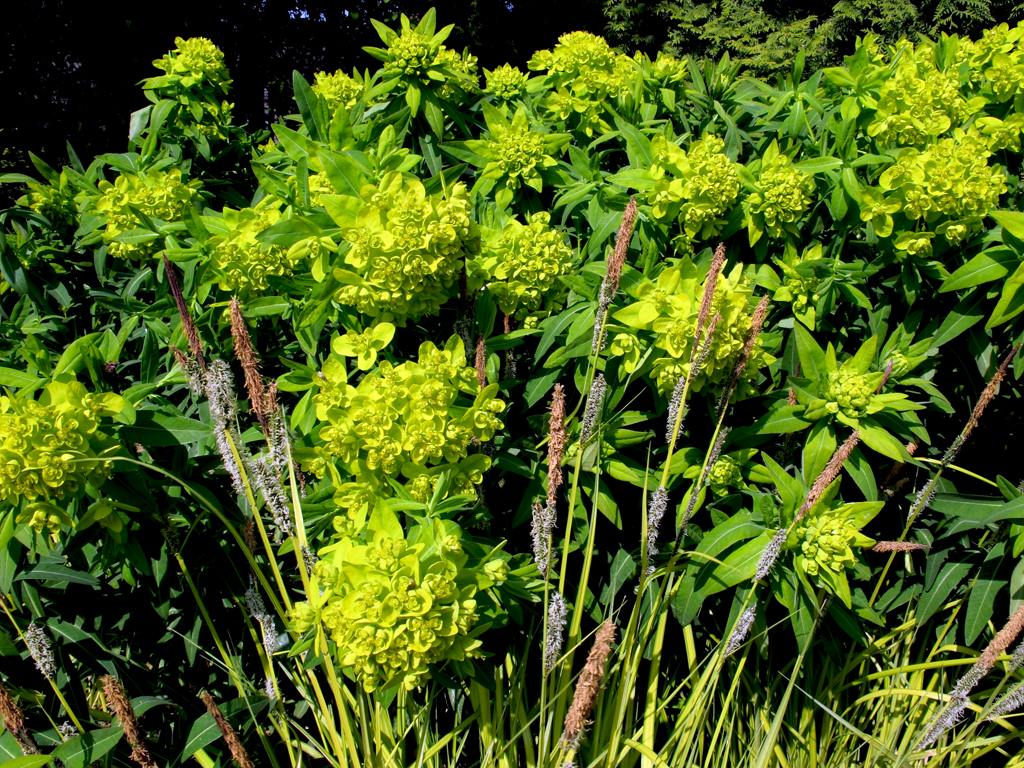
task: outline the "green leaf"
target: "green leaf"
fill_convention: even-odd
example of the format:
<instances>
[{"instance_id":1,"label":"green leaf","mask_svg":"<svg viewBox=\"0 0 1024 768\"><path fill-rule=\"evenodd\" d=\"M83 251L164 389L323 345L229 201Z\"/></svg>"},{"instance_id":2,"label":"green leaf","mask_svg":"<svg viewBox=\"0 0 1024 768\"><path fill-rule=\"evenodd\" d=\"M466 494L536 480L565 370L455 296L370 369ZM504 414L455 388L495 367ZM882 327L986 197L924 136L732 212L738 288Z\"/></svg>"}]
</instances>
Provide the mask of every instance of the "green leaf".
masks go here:
<instances>
[{"instance_id":1,"label":"green leaf","mask_svg":"<svg viewBox=\"0 0 1024 768\"><path fill-rule=\"evenodd\" d=\"M796 510L798 502L802 500L806 494L806 490L799 480L793 477L768 454L761 452L762 459L772 478L779 492L785 512L792 513Z\"/></svg>"},{"instance_id":2,"label":"green leaf","mask_svg":"<svg viewBox=\"0 0 1024 768\"><path fill-rule=\"evenodd\" d=\"M264 296L247 302L241 306L243 316L250 318L274 315L282 315L293 305L287 298L276 296Z\"/></svg>"},{"instance_id":3,"label":"green leaf","mask_svg":"<svg viewBox=\"0 0 1024 768\"><path fill-rule=\"evenodd\" d=\"M1000 498L988 497L974 497L952 494L937 494L930 506L934 509L949 517L955 518L951 525L941 533L942 537L954 536L964 531L980 528L1004 520L1024 520L1024 496L1005 503Z\"/></svg>"},{"instance_id":4,"label":"green leaf","mask_svg":"<svg viewBox=\"0 0 1024 768\"><path fill-rule=\"evenodd\" d=\"M120 437L130 443L138 443L144 446L162 447L177 445L183 445L205 439L212 435L212 429L210 425L197 420L170 415L154 410L141 410L137 412L135 425L120 428Z\"/></svg>"},{"instance_id":5,"label":"green leaf","mask_svg":"<svg viewBox=\"0 0 1024 768\"><path fill-rule=\"evenodd\" d=\"M859 427L861 440L866 446L879 453L896 461L903 462L907 461L911 458L903 444L883 428L872 425L861 419Z\"/></svg>"},{"instance_id":6,"label":"green leaf","mask_svg":"<svg viewBox=\"0 0 1024 768\"><path fill-rule=\"evenodd\" d=\"M999 592L1008 585L1008 581L1004 579L979 578L975 582L969 596L964 630L965 634L965 640L968 645L973 645L991 618L994 612L995 600Z\"/></svg>"},{"instance_id":7,"label":"green leaf","mask_svg":"<svg viewBox=\"0 0 1024 768\"><path fill-rule=\"evenodd\" d=\"M316 107L318 103L318 98L302 74L296 70L293 73L293 83L294 97L304 124L308 131L311 139L318 142L324 141L324 133L323 128L316 119Z\"/></svg>"},{"instance_id":8,"label":"green leaf","mask_svg":"<svg viewBox=\"0 0 1024 768\"><path fill-rule=\"evenodd\" d=\"M1013 211L993 211L988 214L1005 230L1018 239L1024 240L1024 213Z\"/></svg>"},{"instance_id":9,"label":"green leaf","mask_svg":"<svg viewBox=\"0 0 1024 768\"><path fill-rule=\"evenodd\" d=\"M0 763L0 768L40 768L52 761L54 755L25 755Z\"/></svg>"},{"instance_id":10,"label":"green leaf","mask_svg":"<svg viewBox=\"0 0 1024 768\"><path fill-rule=\"evenodd\" d=\"M1002 246L989 249L979 254L958 269L944 281L940 288L940 293L965 289L1003 278L1016 268L1020 260L1018 254L1009 247Z\"/></svg>"},{"instance_id":11,"label":"green leaf","mask_svg":"<svg viewBox=\"0 0 1024 768\"><path fill-rule=\"evenodd\" d=\"M945 564L933 583L931 588L922 596L917 605L916 612L917 625L920 630L929 618L942 608L951 592L960 584L971 570L972 566L970 562L950 562Z\"/></svg>"},{"instance_id":12,"label":"green leaf","mask_svg":"<svg viewBox=\"0 0 1024 768\"><path fill-rule=\"evenodd\" d=\"M73 583L94 586L99 584L99 580L90 574L75 570L57 562L43 562L28 570L18 575L14 580L39 580L63 583Z\"/></svg>"},{"instance_id":13,"label":"green leaf","mask_svg":"<svg viewBox=\"0 0 1024 768\"><path fill-rule=\"evenodd\" d=\"M317 153L322 162L324 170L333 186L340 194L361 199L360 190L367 182L367 178L359 164L349 154L322 149Z\"/></svg>"},{"instance_id":14,"label":"green leaf","mask_svg":"<svg viewBox=\"0 0 1024 768\"><path fill-rule=\"evenodd\" d=\"M637 565L630 553L621 547L613 559L610 571L608 593L606 604L610 606L614 604L615 598L619 590L635 573Z\"/></svg>"},{"instance_id":15,"label":"green leaf","mask_svg":"<svg viewBox=\"0 0 1024 768\"><path fill-rule=\"evenodd\" d=\"M182 763L201 749L221 737L217 724L210 713L206 713L197 719L192 725L179 759ZM241 713L256 715L269 704L269 700L262 697L254 697L247 699L238 698L218 706L222 714L229 720L234 720L236 728L241 718L237 717Z\"/></svg>"},{"instance_id":16,"label":"green leaf","mask_svg":"<svg viewBox=\"0 0 1024 768\"><path fill-rule=\"evenodd\" d=\"M801 323L797 322L794 327L798 355L801 363L803 377L819 380L823 379L827 374L825 353L815 340L811 334Z\"/></svg>"},{"instance_id":17,"label":"green leaf","mask_svg":"<svg viewBox=\"0 0 1024 768\"><path fill-rule=\"evenodd\" d=\"M806 173L814 174L841 167L844 163L840 158L830 157L820 157L806 160L793 164L793 168Z\"/></svg>"},{"instance_id":18,"label":"green leaf","mask_svg":"<svg viewBox=\"0 0 1024 768\"><path fill-rule=\"evenodd\" d=\"M310 153L308 143L308 139L296 131L278 123L271 125L273 131L279 140L286 153L297 162L302 159L308 158Z\"/></svg>"},{"instance_id":19,"label":"green leaf","mask_svg":"<svg viewBox=\"0 0 1024 768\"><path fill-rule=\"evenodd\" d=\"M690 624L696 616L704 600L709 596L754 575L754 571L750 570L749 557L752 549L759 548L752 564L755 569L761 551L771 536L761 525L753 522L748 513L740 512L721 523L704 536L691 559L691 564L682 580L676 597L672 604L673 613L683 626ZM718 556L743 541L754 538L751 542L737 549L723 561ZM749 569L751 576L744 576Z\"/></svg>"},{"instance_id":20,"label":"green leaf","mask_svg":"<svg viewBox=\"0 0 1024 768\"><path fill-rule=\"evenodd\" d=\"M16 369L0 367L0 386L16 389L31 385L41 380L38 377Z\"/></svg>"},{"instance_id":21,"label":"green leaf","mask_svg":"<svg viewBox=\"0 0 1024 768\"><path fill-rule=\"evenodd\" d=\"M1021 291L1022 283L1016 282L1012 278L1003 285L1001 295L985 327L988 330L1008 321L1020 314L1024 309L1024 291Z\"/></svg>"},{"instance_id":22,"label":"green leaf","mask_svg":"<svg viewBox=\"0 0 1024 768\"><path fill-rule=\"evenodd\" d=\"M956 305L937 330L931 342L932 348L937 348L952 340L982 320L986 310L981 306L985 291L975 290L969 293Z\"/></svg>"},{"instance_id":23,"label":"green leaf","mask_svg":"<svg viewBox=\"0 0 1024 768\"><path fill-rule=\"evenodd\" d=\"M642 168L650 168L653 164L653 152L650 140L645 136L634 126L617 117L615 121L616 127L625 139L628 150L636 159Z\"/></svg>"},{"instance_id":24,"label":"green leaf","mask_svg":"<svg viewBox=\"0 0 1024 768\"><path fill-rule=\"evenodd\" d=\"M52 757L61 759L68 768L83 768L98 760L113 749L124 735L123 728L119 725L115 725L108 728L93 730L72 738L62 744L53 752Z\"/></svg>"},{"instance_id":25,"label":"green leaf","mask_svg":"<svg viewBox=\"0 0 1024 768\"><path fill-rule=\"evenodd\" d=\"M626 168L610 176L605 176L605 181L625 187L629 189L644 190L649 190L654 186L655 180L649 171L645 169L640 169Z\"/></svg>"},{"instance_id":26,"label":"green leaf","mask_svg":"<svg viewBox=\"0 0 1024 768\"><path fill-rule=\"evenodd\" d=\"M556 367L539 376L533 375L527 383L524 393L524 399L527 407L531 407L542 399L553 386L563 372L562 367Z\"/></svg>"},{"instance_id":27,"label":"green leaf","mask_svg":"<svg viewBox=\"0 0 1024 768\"><path fill-rule=\"evenodd\" d=\"M774 409L757 420L748 428L743 428L743 434L750 433L759 435L766 434L785 434L800 431L811 426L814 422L801 417L805 410L805 405L787 405ZM738 428L734 433L734 440L741 433Z\"/></svg>"},{"instance_id":28,"label":"green leaf","mask_svg":"<svg viewBox=\"0 0 1024 768\"><path fill-rule=\"evenodd\" d=\"M802 454L802 472L805 483L812 483L828 463L837 447L837 440L835 432L827 420L823 419L815 423L806 439Z\"/></svg>"}]
</instances>

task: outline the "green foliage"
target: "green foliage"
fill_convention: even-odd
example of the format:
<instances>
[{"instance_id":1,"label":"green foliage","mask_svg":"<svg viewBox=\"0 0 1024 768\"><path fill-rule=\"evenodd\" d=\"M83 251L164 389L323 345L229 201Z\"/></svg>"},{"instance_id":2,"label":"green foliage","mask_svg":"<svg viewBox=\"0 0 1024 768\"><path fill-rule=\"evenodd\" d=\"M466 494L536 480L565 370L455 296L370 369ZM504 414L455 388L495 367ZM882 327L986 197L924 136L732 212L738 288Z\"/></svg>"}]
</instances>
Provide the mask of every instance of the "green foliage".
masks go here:
<instances>
[{"instance_id":1,"label":"green foliage","mask_svg":"<svg viewBox=\"0 0 1024 768\"><path fill-rule=\"evenodd\" d=\"M1020 733L1005 720L1021 671L993 665L1020 616L1024 515L1016 463L1024 244L1020 194L1020 28L890 45L866 33L844 65L813 71L799 54L770 85L734 63L625 56L591 33L571 33L531 59L531 77L510 67L489 71L481 89L474 55L446 49L432 11L393 30L378 22L377 72L294 75L296 111L265 131L246 132L218 107L229 78L209 41L180 41L143 87L152 104L133 115L127 151L56 170L36 157L37 176L0 176L27 189L19 205L0 211L0 387L0 595L4 610L0 665L28 725L0 743L9 758L27 733L71 766L91 743L105 766L124 760L118 733L101 736L100 677L111 673L152 699L157 763L224 761L214 720L191 693L211 691L259 765L296 766L308 756L337 766L634 764L766 765L782 754L789 765L889 765L942 755L958 765L995 753L1020 765ZM796 39L814 30L791 19L771 33ZM49 728L59 712L83 734ZM595 708L571 702L576 682ZM956 725L957 707L980 715Z\"/></svg>"}]
</instances>

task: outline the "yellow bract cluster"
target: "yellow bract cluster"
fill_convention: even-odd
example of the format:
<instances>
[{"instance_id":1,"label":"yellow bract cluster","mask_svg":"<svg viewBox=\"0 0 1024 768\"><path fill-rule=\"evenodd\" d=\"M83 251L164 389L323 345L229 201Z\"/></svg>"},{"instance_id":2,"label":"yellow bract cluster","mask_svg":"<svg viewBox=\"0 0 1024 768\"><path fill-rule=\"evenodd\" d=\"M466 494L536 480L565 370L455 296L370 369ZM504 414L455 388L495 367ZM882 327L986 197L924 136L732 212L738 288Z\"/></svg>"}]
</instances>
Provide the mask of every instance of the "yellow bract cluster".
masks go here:
<instances>
[{"instance_id":1,"label":"yellow bract cluster","mask_svg":"<svg viewBox=\"0 0 1024 768\"><path fill-rule=\"evenodd\" d=\"M420 346L418 362L408 361L396 366L384 360L355 387L348 384L344 365L334 358L325 365L315 401L319 421L328 422L318 432L324 444L318 450L320 461L309 461L304 467L321 475L326 471L337 472L329 461L339 459L345 472L333 478L338 491L335 502L347 510L351 521L363 505L381 496L391 496L387 478L402 475L411 494L424 502L431 497L442 470L452 473L452 492L473 494L491 460L481 454L468 455L472 441L489 441L503 425L498 416L505 408L504 402L496 398L497 384L481 388L474 368L467 366L463 343L453 336L442 351L428 341Z\"/></svg>"},{"instance_id":2,"label":"yellow bract cluster","mask_svg":"<svg viewBox=\"0 0 1024 768\"><path fill-rule=\"evenodd\" d=\"M529 215L526 226L514 219L508 222L498 235L487 244L481 256L470 264L471 279L485 282L487 289L497 300L502 312L523 321L542 310L553 311L561 306L558 300L566 291L558 277L569 273L573 254L562 233L550 228L550 215L544 211Z\"/></svg>"},{"instance_id":3,"label":"yellow bract cluster","mask_svg":"<svg viewBox=\"0 0 1024 768\"><path fill-rule=\"evenodd\" d=\"M762 157L757 182L758 190L749 194L743 203L747 214L748 231L751 244L755 244L765 232L774 239L788 235L799 236L797 223L810 205L814 184L813 176L794 167L789 157L778 150L777 142L773 141Z\"/></svg>"},{"instance_id":4,"label":"yellow bract cluster","mask_svg":"<svg viewBox=\"0 0 1024 768\"><path fill-rule=\"evenodd\" d=\"M667 354L655 362L653 372L659 393L670 395L680 379L690 374L691 360L702 293L702 283L693 264L686 258L661 273L656 283L645 281L635 291L636 301L613 315L616 321L637 329L652 330L656 335L654 346ZM709 319L720 313L721 318L716 325L706 359L691 385L692 391L698 392L708 386L719 389L727 385L751 328L750 288L742 283L742 265L737 264L730 274L718 276ZM740 378L737 393L740 397L750 394L759 369L775 359L764 352L758 339ZM614 355L617 347L626 350L619 342L610 348Z\"/></svg>"},{"instance_id":5,"label":"yellow bract cluster","mask_svg":"<svg viewBox=\"0 0 1024 768\"><path fill-rule=\"evenodd\" d=\"M114 394L92 395L78 381L48 383L40 400L0 396L0 502L15 505L22 499L37 500L62 499L83 490L86 483L98 487L108 476L112 465L110 459L119 449L118 442L99 430L101 417L117 415L124 408L124 399Z\"/></svg>"},{"instance_id":6,"label":"yellow bract cluster","mask_svg":"<svg viewBox=\"0 0 1024 768\"><path fill-rule=\"evenodd\" d=\"M429 666L447 661L459 662L479 656L481 643L471 632L478 619L477 591L493 586L508 569L501 561L471 564L463 549L461 531L455 523L438 519L413 527L406 536L393 512L379 505L370 519L365 539L341 532L337 541L320 551L322 559L313 567L313 584L320 597L316 605L297 603L292 613L292 626L301 633L323 622L336 646L337 659L369 693L398 681L406 691L421 686L429 678Z\"/></svg>"},{"instance_id":7,"label":"yellow bract cluster","mask_svg":"<svg viewBox=\"0 0 1024 768\"><path fill-rule=\"evenodd\" d=\"M363 87L360 82L339 69L332 74L321 72L315 73L315 81L311 88L325 103L329 111L332 115L340 106L349 107L353 106L362 93Z\"/></svg>"},{"instance_id":8,"label":"yellow bract cluster","mask_svg":"<svg viewBox=\"0 0 1024 768\"><path fill-rule=\"evenodd\" d=\"M561 36L554 49L537 51L527 66L533 71L546 71L552 91L544 101L545 108L558 119L571 122L589 135L610 130L608 123L603 119L604 101L618 96L629 88L636 73L636 66L629 57L616 53L603 38L586 32L572 32Z\"/></svg>"},{"instance_id":9,"label":"yellow bract cluster","mask_svg":"<svg viewBox=\"0 0 1024 768\"><path fill-rule=\"evenodd\" d=\"M403 325L405 321L435 313L447 300L461 270L464 256L479 252L479 235L469 215L470 203L468 190L461 182L451 188L446 197L428 196L421 181L404 179L400 173L388 173L378 186L365 186L360 193L366 202L354 217L354 226L344 230L343 237L351 246L344 255L345 270L335 270L335 277L344 285L335 293L335 300L369 316Z\"/></svg>"},{"instance_id":10,"label":"yellow bract cluster","mask_svg":"<svg viewBox=\"0 0 1024 768\"><path fill-rule=\"evenodd\" d=\"M190 206L201 184L198 180L184 183L180 169L174 168L166 172L151 171L144 175L121 175L112 183L103 180L98 184L101 195L93 200L92 207L97 212L106 216L106 227L104 235L110 255L120 258L142 259L156 255L164 246L164 241L157 234L148 232L145 225L132 209L133 207L158 224L181 220L186 208ZM134 239L127 234L137 229L139 237Z\"/></svg>"},{"instance_id":11,"label":"yellow bract cluster","mask_svg":"<svg viewBox=\"0 0 1024 768\"><path fill-rule=\"evenodd\" d=\"M967 101L961 93L959 78L954 74L941 71L935 66L934 50L930 44L924 44L915 48L909 44L904 47L900 63L893 74L882 87L877 102L877 111L867 130L869 136L907 146L922 145L953 127L957 127L984 105L984 98Z\"/></svg>"},{"instance_id":12,"label":"yellow bract cluster","mask_svg":"<svg viewBox=\"0 0 1024 768\"><path fill-rule=\"evenodd\" d=\"M684 236L680 237L682 249L692 251L692 241L711 239L720 233L725 223L721 217L735 205L739 192L739 167L724 154L724 141L709 134L696 141L685 151L659 134L652 139L653 163L650 171L657 182L647 195L654 215L661 222L678 218L683 227Z\"/></svg>"},{"instance_id":13,"label":"yellow bract cluster","mask_svg":"<svg viewBox=\"0 0 1024 768\"><path fill-rule=\"evenodd\" d=\"M179 37L174 39L177 48L160 59L154 61L153 66L171 75L180 77L180 84L186 88L196 85L208 84L220 88L226 93L230 82L228 71L224 65L224 54L210 40L201 37L186 39Z\"/></svg>"},{"instance_id":14,"label":"yellow bract cluster","mask_svg":"<svg viewBox=\"0 0 1024 768\"><path fill-rule=\"evenodd\" d=\"M228 208L223 209L223 218L229 232L211 238L212 256L211 264L219 278L220 288L246 298L257 296L269 288L268 277L285 277L291 274L293 262L289 252L279 246L261 243L256 239L258 234L276 223L280 217L279 203L267 198L254 208L246 208L238 211Z\"/></svg>"},{"instance_id":15,"label":"yellow bract cluster","mask_svg":"<svg viewBox=\"0 0 1024 768\"><path fill-rule=\"evenodd\" d=\"M999 198L1006 190L1006 177L1001 167L987 165L991 154L981 136L974 130L967 132L957 129L952 137L940 139L923 151L908 148L901 152L896 163L882 173L878 186L901 204L902 213L911 220L922 220L926 225L935 226L935 234L944 236L949 243L958 244L981 226L982 218L998 206ZM922 238L932 239L932 233L904 232L896 240L896 248L909 251L910 247L900 248L905 243L910 244ZM930 241L923 253L930 253Z\"/></svg>"},{"instance_id":16,"label":"yellow bract cluster","mask_svg":"<svg viewBox=\"0 0 1024 768\"><path fill-rule=\"evenodd\" d=\"M525 95L528 76L516 67L505 64L492 71L485 70L486 83L485 92L493 94L496 98L507 101L523 97Z\"/></svg>"}]
</instances>

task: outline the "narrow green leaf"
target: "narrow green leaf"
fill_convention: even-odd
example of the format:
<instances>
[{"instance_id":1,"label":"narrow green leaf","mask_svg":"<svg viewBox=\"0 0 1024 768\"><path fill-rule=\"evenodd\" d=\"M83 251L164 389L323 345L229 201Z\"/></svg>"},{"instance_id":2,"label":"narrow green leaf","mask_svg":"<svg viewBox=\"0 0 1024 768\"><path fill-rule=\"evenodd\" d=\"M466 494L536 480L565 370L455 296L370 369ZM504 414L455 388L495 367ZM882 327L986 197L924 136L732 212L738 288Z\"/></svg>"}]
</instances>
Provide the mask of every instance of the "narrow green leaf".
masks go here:
<instances>
[{"instance_id":1,"label":"narrow green leaf","mask_svg":"<svg viewBox=\"0 0 1024 768\"><path fill-rule=\"evenodd\" d=\"M916 614L918 628L922 628L929 618L942 608L951 593L965 578L972 568L971 562L950 562L945 564L932 585L931 589L923 594L917 605Z\"/></svg>"},{"instance_id":2,"label":"narrow green leaf","mask_svg":"<svg viewBox=\"0 0 1024 768\"><path fill-rule=\"evenodd\" d=\"M144 446L160 447L186 444L207 438L213 433L210 425L193 419L168 415L155 410L142 410L137 412L135 425L120 428L120 437L130 443L138 443Z\"/></svg>"}]
</instances>

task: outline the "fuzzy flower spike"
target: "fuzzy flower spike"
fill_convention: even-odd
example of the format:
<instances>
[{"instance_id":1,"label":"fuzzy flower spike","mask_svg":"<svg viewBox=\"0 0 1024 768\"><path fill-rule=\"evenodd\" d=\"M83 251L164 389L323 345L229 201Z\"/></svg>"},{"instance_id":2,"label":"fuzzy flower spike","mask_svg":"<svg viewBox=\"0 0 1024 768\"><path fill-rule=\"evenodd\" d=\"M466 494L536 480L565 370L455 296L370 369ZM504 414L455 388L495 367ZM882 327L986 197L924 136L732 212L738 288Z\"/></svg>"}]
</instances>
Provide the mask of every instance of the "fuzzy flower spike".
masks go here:
<instances>
[{"instance_id":1,"label":"fuzzy flower spike","mask_svg":"<svg viewBox=\"0 0 1024 768\"><path fill-rule=\"evenodd\" d=\"M634 196L624 211L613 252L607 260L606 275L600 289L596 314L592 348L594 354L600 352L604 344L604 325L607 314L617 292L623 267L625 263L637 216L636 198Z\"/></svg>"}]
</instances>

